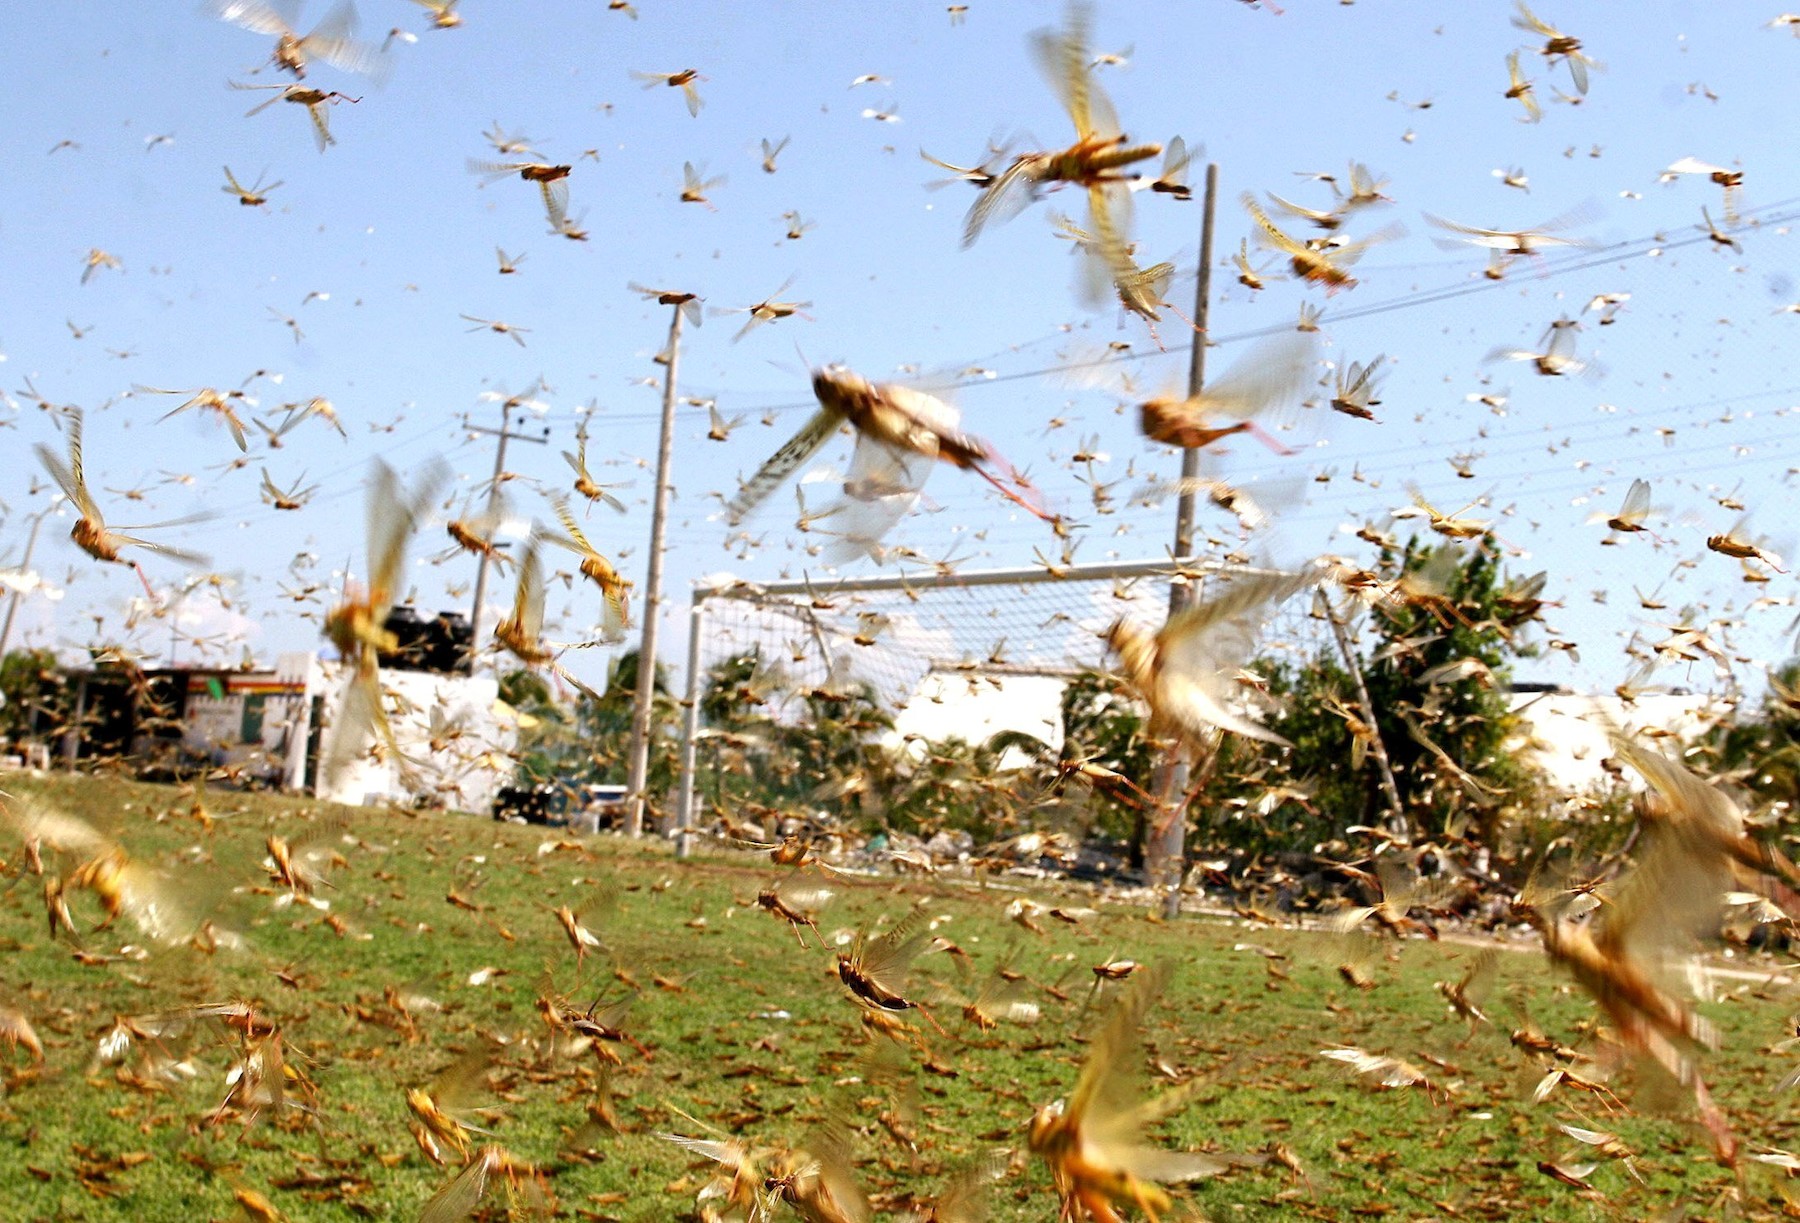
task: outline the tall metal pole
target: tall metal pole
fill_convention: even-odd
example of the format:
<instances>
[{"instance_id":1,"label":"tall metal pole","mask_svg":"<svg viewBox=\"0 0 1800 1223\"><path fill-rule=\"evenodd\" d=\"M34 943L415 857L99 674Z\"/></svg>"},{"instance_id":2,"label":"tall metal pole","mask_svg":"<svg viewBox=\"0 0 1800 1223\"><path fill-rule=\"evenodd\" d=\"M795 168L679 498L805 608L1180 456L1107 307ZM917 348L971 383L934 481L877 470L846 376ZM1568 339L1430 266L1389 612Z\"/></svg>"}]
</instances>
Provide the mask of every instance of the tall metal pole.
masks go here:
<instances>
[{"instance_id":1,"label":"tall metal pole","mask_svg":"<svg viewBox=\"0 0 1800 1223\"><path fill-rule=\"evenodd\" d=\"M689 621L689 636L686 667L686 697L684 702L677 815L678 838L676 847L677 857L686 858L692 853L697 798L696 793L696 758L702 684L700 665L706 590L696 589L693 595Z\"/></svg>"},{"instance_id":2,"label":"tall metal pole","mask_svg":"<svg viewBox=\"0 0 1800 1223\"><path fill-rule=\"evenodd\" d=\"M38 534L44 520L57 506L62 498L58 497L31 518L31 527L20 564L21 572L29 571ZM0 659L4 659L22 594L21 590L15 589L11 595L3 623L0 627Z\"/></svg>"},{"instance_id":3,"label":"tall metal pole","mask_svg":"<svg viewBox=\"0 0 1800 1223\"><path fill-rule=\"evenodd\" d=\"M546 444L548 428L539 435L512 432L510 428L512 409L506 404L502 404L502 427L497 431L470 425L470 432L494 435L498 440L494 470L487 502L487 511L491 515L497 507L508 441L518 440L541 444ZM470 619L470 654L469 663L471 675L482 646L481 631L481 620L486 594L490 555L484 551L479 558Z\"/></svg>"},{"instance_id":4,"label":"tall metal pole","mask_svg":"<svg viewBox=\"0 0 1800 1223\"><path fill-rule=\"evenodd\" d=\"M656 481L642 617L642 630L638 661L638 681L631 731L625 832L631 836L642 835L647 800L646 789L648 769L649 739L655 690L657 640L667 516L671 491L670 482L680 338L683 315L681 305L674 305L669 333Z\"/></svg>"},{"instance_id":5,"label":"tall metal pole","mask_svg":"<svg viewBox=\"0 0 1800 1223\"><path fill-rule=\"evenodd\" d=\"M1189 769L1185 755L1178 752L1165 759L1156 778L1157 819L1146 854L1151 884L1162 887L1162 914L1173 920L1180 912L1180 888L1185 855L1186 813L1184 809ZM1209 326L1214 223L1219 166L1210 162L1206 172L1193 320L1195 331L1190 352L1188 396L1197 396L1203 391ZM1199 450L1182 449L1181 482L1177 503L1174 557L1183 558L1192 555L1196 504L1195 482L1199 472ZM1171 584L1169 614L1173 617L1185 608L1191 588L1187 582Z\"/></svg>"}]
</instances>

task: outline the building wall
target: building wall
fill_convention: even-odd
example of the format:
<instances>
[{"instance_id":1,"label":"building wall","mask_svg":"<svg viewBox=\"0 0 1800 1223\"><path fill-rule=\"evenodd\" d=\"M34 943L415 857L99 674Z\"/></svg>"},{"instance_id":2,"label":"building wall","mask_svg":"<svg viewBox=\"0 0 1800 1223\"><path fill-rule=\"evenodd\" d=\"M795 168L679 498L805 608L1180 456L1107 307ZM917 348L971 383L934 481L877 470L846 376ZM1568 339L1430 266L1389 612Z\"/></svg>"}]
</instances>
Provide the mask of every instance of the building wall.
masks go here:
<instances>
[{"instance_id":1,"label":"building wall","mask_svg":"<svg viewBox=\"0 0 1800 1223\"><path fill-rule=\"evenodd\" d=\"M367 743L330 790L318 789L318 798L354 805L426 802L480 814L490 814L498 788L511 780L519 730L509 711L498 700L498 681L492 676L462 676L384 668L380 676L390 723L403 760L389 759L385 747L372 754L373 743ZM308 693L321 696L325 721L319 734L318 759L330 754L336 712L341 706L350 669L340 663L309 658ZM290 766L290 777L303 777L304 757L298 770ZM444 743L439 751L431 747L434 735Z\"/></svg>"},{"instance_id":2,"label":"building wall","mask_svg":"<svg viewBox=\"0 0 1800 1223\"><path fill-rule=\"evenodd\" d=\"M1529 738L1521 745L1555 788L1574 794L1615 784L1600 763L1611 754L1610 731L1650 728L1674 733L1680 743L1701 733L1715 700L1700 694L1643 694L1628 705L1614 694L1549 693L1514 693L1511 706L1526 722ZM1642 779L1627 768L1623 781L1632 788L1642 788Z\"/></svg>"}]
</instances>

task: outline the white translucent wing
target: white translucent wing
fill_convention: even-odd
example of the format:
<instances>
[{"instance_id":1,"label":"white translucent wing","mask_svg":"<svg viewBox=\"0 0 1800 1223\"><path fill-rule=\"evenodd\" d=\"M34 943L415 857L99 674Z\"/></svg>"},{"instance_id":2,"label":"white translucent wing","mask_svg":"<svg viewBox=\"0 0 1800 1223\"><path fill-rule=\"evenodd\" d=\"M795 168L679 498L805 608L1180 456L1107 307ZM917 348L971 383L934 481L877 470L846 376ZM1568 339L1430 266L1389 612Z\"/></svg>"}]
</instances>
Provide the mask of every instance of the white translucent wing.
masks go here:
<instances>
[{"instance_id":1,"label":"white translucent wing","mask_svg":"<svg viewBox=\"0 0 1800 1223\"><path fill-rule=\"evenodd\" d=\"M1710 175L1716 173L1728 173L1724 168L1700 160L1691 156L1686 156L1669 165L1663 173L1675 175L1682 174L1699 174Z\"/></svg>"},{"instance_id":2,"label":"white translucent wing","mask_svg":"<svg viewBox=\"0 0 1800 1223\"><path fill-rule=\"evenodd\" d=\"M277 37L292 33L287 21L271 5L260 0L226 0L211 6L215 16L222 20L252 32Z\"/></svg>"},{"instance_id":3,"label":"white translucent wing","mask_svg":"<svg viewBox=\"0 0 1800 1223\"><path fill-rule=\"evenodd\" d=\"M426 1204L419 1217L419 1223L460 1223L475 1211L485 1191L488 1178L488 1160L478 1157L440 1189Z\"/></svg>"},{"instance_id":4,"label":"white translucent wing","mask_svg":"<svg viewBox=\"0 0 1800 1223\"><path fill-rule=\"evenodd\" d=\"M1027 155L1018 159L983 189L966 217L963 244L965 248L972 246L987 223L1003 223L1015 217L1037 199L1036 174L1041 165L1040 159Z\"/></svg>"},{"instance_id":5,"label":"white translucent wing","mask_svg":"<svg viewBox=\"0 0 1800 1223\"><path fill-rule=\"evenodd\" d=\"M859 434L849 469L842 486L842 494L819 515L829 521L833 534L839 536L832 548L834 561L864 555L878 557L881 540L915 505L934 463L931 458L915 454Z\"/></svg>"},{"instance_id":6,"label":"white translucent wing","mask_svg":"<svg viewBox=\"0 0 1800 1223\"><path fill-rule=\"evenodd\" d=\"M301 41L306 53L343 71L360 74L381 76L385 64L375 46L355 40L357 17L351 0L345 0L325 17L316 28Z\"/></svg>"},{"instance_id":7,"label":"white translucent wing","mask_svg":"<svg viewBox=\"0 0 1800 1223\"><path fill-rule=\"evenodd\" d=\"M1206 386L1202 396L1209 408L1223 414L1243 419L1253 417L1299 396L1309 383L1317 358L1319 345L1317 335L1292 331L1265 338L1252 346L1223 374Z\"/></svg>"},{"instance_id":8,"label":"white translucent wing","mask_svg":"<svg viewBox=\"0 0 1800 1223\"><path fill-rule=\"evenodd\" d=\"M1223 593L1172 618L1159 636L1161 710L1181 721L1188 730L1203 734L1212 726L1271 743L1286 744L1282 737L1228 708L1234 673L1252 654L1262 609L1314 583L1313 573L1261 573L1234 580Z\"/></svg>"}]
</instances>

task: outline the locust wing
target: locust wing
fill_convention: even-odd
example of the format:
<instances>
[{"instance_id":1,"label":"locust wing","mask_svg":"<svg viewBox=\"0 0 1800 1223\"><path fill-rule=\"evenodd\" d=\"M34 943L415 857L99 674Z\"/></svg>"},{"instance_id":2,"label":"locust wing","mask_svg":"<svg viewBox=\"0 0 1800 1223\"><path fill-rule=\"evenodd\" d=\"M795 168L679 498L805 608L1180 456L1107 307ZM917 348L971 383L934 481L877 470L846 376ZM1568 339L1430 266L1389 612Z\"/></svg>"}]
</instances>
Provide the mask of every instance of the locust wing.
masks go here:
<instances>
[{"instance_id":1,"label":"locust wing","mask_svg":"<svg viewBox=\"0 0 1800 1223\"><path fill-rule=\"evenodd\" d=\"M820 410L798 432L759 468L757 472L741 486L737 494L727 506L727 523L735 527L754 511L776 488L826 444L835 433L843 418L838 413L828 410Z\"/></svg>"}]
</instances>

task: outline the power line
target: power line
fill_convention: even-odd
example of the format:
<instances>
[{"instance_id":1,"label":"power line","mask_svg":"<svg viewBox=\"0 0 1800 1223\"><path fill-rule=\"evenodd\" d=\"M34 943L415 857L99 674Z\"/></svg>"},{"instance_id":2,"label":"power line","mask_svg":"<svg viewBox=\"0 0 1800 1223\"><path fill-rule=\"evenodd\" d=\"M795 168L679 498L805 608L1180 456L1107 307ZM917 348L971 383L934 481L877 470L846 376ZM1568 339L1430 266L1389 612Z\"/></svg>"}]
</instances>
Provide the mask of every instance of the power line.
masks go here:
<instances>
[{"instance_id":1,"label":"power line","mask_svg":"<svg viewBox=\"0 0 1800 1223\"><path fill-rule=\"evenodd\" d=\"M1540 280L1598 268L1624 260L1645 258L1653 251L1661 253L1707 244L1713 240L1707 232L1673 240L1660 231L1588 252L1573 252L1565 258L1546 257L1537 269ZM1483 276L1332 312L1324 322L1331 325L1432 305L1510 287L1517 282L1490 279ZM951 388L961 390L1035 379L1087 368L1102 368L1181 356L1166 352L1128 352L1089 361L1068 362L955 381ZM1281 323L1213 336L1209 343L1216 348L1292 331L1293 323ZM1776 210L1800 206L1800 197L1794 197L1752 210L1761 225L1774 226L1800 221L1800 211L1781 213ZM780 413L817 410L816 400L809 399L771 404L744 404L743 409L749 412ZM635 423L657 420L659 413L646 412L587 417L602 423ZM1059 331L967 363L975 366L1006 353L1067 337Z\"/></svg>"}]
</instances>

